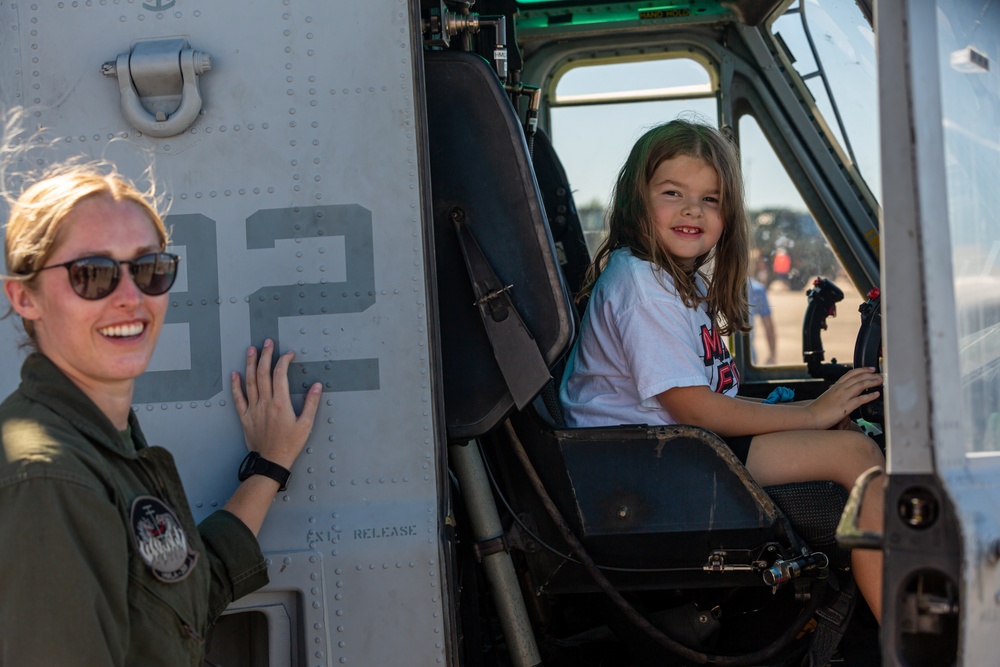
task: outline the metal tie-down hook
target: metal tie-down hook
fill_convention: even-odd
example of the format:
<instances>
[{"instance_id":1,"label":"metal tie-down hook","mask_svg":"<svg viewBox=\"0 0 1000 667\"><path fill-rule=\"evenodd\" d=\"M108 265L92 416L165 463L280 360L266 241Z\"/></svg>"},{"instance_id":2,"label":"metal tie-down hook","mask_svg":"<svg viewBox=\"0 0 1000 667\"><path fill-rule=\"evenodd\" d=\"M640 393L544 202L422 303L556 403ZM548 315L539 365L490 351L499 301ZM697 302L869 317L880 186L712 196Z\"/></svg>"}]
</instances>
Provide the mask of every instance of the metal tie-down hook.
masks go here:
<instances>
[{"instance_id":1,"label":"metal tie-down hook","mask_svg":"<svg viewBox=\"0 0 1000 667\"><path fill-rule=\"evenodd\" d=\"M121 110L126 121L140 131L154 137L168 137L184 132L197 118L203 106L198 77L211 68L211 59L207 53L193 50L184 38L173 38L138 41L130 52L119 54L115 60L104 63L101 69L102 75L117 78L121 95Z\"/></svg>"}]
</instances>

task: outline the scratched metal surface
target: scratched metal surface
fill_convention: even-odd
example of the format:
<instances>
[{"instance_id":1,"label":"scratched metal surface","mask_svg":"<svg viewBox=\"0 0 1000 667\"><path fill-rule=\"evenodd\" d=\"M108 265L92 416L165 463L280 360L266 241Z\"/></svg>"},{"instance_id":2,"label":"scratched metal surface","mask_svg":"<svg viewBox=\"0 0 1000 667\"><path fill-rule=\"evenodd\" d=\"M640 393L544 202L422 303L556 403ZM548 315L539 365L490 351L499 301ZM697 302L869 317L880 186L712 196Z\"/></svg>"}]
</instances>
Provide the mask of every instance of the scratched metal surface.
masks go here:
<instances>
[{"instance_id":1,"label":"scratched metal surface","mask_svg":"<svg viewBox=\"0 0 1000 667\"><path fill-rule=\"evenodd\" d=\"M434 424L431 398L419 172L409 8L402 0L273 3L107 0L0 3L0 101L5 109L27 106L29 122L57 140L49 159L79 154L114 159L125 172L137 176L151 159L169 203L174 245L183 258L162 338L149 371L138 383L135 408L151 442L173 450L198 519L222 505L237 484L235 473L245 449L226 379L230 370L243 370L246 345L270 336L297 353L293 388L317 379L327 384L316 426L285 493L278 496L260 538L272 561L270 589L238 604L267 606L290 590L301 601L305 662L295 653L284 664L399 664L438 664L445 661ZM176 136L155 140L130 127L121 116L117 81L100 75L100 67L141 39L177 36L212 57L212 69L200 77L204 106L193 126ZM0 391L14 388L23 354L15 350L19 335L11 318L0 325Z\"/></svg>"}]
</instances>

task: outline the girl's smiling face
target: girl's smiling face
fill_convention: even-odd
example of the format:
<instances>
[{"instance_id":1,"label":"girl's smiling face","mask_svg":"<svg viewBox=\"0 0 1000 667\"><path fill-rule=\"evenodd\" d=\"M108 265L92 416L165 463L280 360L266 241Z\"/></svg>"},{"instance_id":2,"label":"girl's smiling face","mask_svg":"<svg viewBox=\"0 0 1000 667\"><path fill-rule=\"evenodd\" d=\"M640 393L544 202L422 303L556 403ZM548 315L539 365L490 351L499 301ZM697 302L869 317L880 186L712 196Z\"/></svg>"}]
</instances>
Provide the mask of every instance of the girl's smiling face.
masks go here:
<instances>
[{"instance_id":1,"label":"girl's smiling face","mask_svg":"<svg viewBox=\"0 0 1000 667\"><path fill-rule=\"evenodd\" d=\"M721 213L721 195L718 175L714 167L702 159L682 155L660 161L647 185L646 194L646 204L661 248L683 266L692 267L696 258L706 254L714 247L721 237L724 225Z\"/></svg>"},{"instance_id":2,"label":"girl's smiling face","mask_svg":"<svg viewBox=\"0 0 1000 667\"><path fill-rule=\"evenodd\" d=\"M20 282L7 292L20 315L33 322L39 350L48 357L87 394L104 387L128 385L147 368L162 326L169 295L148 296L137 288L127 267L122 265L120 281L111 295L98 300L86 300L76 294L70 284L67 271L62 267L40 272L30 287ZM108 196L98 195L79 202L63 221L55 249L45 264L49 266L89 256L105 256L124 262L162 249L155 225L138 205L129 201L115 201Z\"/></svg>"}]
</instances>

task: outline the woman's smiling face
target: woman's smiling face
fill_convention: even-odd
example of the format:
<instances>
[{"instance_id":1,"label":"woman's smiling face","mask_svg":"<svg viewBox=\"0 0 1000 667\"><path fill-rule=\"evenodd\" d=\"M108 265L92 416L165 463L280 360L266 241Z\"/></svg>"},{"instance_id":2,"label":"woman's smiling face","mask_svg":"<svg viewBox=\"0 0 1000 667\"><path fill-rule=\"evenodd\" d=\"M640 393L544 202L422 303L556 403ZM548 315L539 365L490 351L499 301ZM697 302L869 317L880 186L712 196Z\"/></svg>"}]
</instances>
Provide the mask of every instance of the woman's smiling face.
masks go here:
<instances>
[{"instance_id":1,"label":"woman's smiling face","mask_svg":"<svg viewBox=\"0 0 1000 667\"><path fill-rule=\"evenodd\" d=\"M33 322L38 349L48 357L85 392L104 386L133 382L148 366L164 320L169 295L149 296L137 289L127 266L122 266L119 283L111 294L100 300L85 300L73 292L66 269L60 267L38 273L31 287L22 284L12 300L19 301L18 313ZM80 201L63 221L54 251L45 263L50 266L90 256L105 256L124 262L161 249L160 238L153 223L142 208L130 201L115 201L108 196L97 195Z\"/></svg>"},{"instance_id":2,"label":"woman's smiling face","mask_svg":"<svg viewBox=\"0 0 1000 667\"><path fill-rule=\"evenodd\" d=\"M714 247L721 237L724 225L721 213L721 195L718 175L714 167L702 159L680 155L660 162L647 186L647 209L653 223L661 248L682 265L691 267L696 258L706 254Z\"/></svg>"}]
</instances>

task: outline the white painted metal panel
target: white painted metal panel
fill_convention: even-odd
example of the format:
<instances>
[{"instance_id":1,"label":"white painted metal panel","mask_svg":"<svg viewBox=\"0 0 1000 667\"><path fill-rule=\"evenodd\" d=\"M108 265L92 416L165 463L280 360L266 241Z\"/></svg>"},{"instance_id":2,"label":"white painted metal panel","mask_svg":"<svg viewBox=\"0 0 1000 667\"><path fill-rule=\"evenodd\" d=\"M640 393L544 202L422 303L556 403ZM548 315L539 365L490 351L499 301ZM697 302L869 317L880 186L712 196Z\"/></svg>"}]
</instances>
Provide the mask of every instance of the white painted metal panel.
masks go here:
<instances>
[{"instance_id":1,"label":"white painted metal panel","mask_svg":"<svg viewBox=\"0 0 1000 667\"><path fill-rule=\"evenodd\" d=\"M279 495L260 536L271 557L272 590L300 590L306 611L305 664L399 664L438 664L445 660L444 608L438 538L436 427L433 413L416 115L411 10L405 0L284 2L87 0L51 2L29 1L0 4L0 101L5 109L26 106L29 125L56 142L47 159L78 155L110 158L136 178L151 160L169 203L175 242L184 259L157 355L137 390L135 409L151 442L174 451L197 518L222 505L236 486L236 468L246 451L228 387L228 372L243 369L245 349L254 336L278 335L281 349L296 350L293 387L317 378L327 384L315 428L285 493ZM178 135L155 140L123 121L117 81L101 75L101 67L142 40L179 36L211 56L212 68L200 78L204 107L192 126ZM14 387L20 362L12 319L3 325L0 382L5 393ZM303 579L288 582L288 567Z\"/></svg>"}]
</instances>

